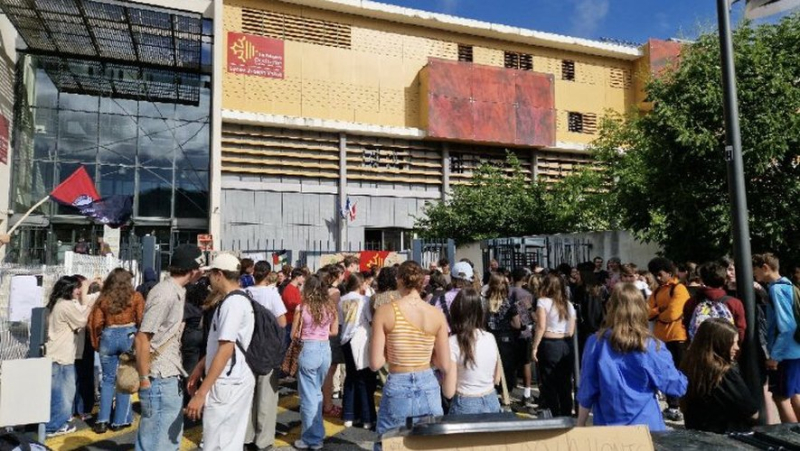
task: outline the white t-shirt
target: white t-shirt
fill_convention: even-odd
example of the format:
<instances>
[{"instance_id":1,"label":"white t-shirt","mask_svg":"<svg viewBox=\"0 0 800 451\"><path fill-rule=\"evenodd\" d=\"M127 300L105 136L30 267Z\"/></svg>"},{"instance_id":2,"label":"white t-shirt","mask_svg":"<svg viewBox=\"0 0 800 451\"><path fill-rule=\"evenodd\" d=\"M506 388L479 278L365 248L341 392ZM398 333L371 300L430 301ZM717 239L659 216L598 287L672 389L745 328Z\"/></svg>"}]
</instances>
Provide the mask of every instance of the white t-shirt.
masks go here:
<instances>
[{"instance_id":1,"label":"white t-shirt","mask_svg":"<svg viewBox=\"0 0 800 451\"><path fill-rule=\"evenodd\" d=\"M354 336L358 327L363 327L369 329L369 325L372 320L369 307L367 308L370 299L356 292L350 292L341 297L338 307L339 311L340 323L339 339L342 344L348 343Z\"/></svg>"},{"instance_id":2,"label":"white t-shirt","mask_svg":"<svg viewBox=\"0 0 800 451\"><path fill-rule=\"evenodd\" d=\"M206 351L205 369L207 373L218 350L220 341L228 341L233 342L236 355L236 361L231 371L231 365L234 359L229 360L216 382L222 381L235 383L244 380L245 376L250 370L243 353L234 342L239 341L246 350L250 343L254 329L254 311L248 298L238 294L225 299L214 314L209 334Z\"/></svg>"},{"instance_id":3,"label":"white t-shirt","mask_svg":"<svg viewBox=\"0 0 800 451\"><path fill-rule=\"evenodd\" d=\"M470 396L486 394L494 389L494 378L498 355L498 349L494 335L478 329L474 352L475 365L464 367L456 335L449 337L451 360L457 363L457 393Z\"/></svg>"},{"instance_id":4,"label":"white t-shirt","mask_svg":"<svg viewBox=\"0 0 800 451\"><path fill-rule=\"evenodd\" d=\"M537 301L537 309L541 308L545 310L546 314L546 332L557 333L564 334L568 332L570 319L574 319L576 317L576 313L573 304L568 301L568 317L563 320L559 318L558 309L553 306L554 301L550 298L539 298Z\"/></svg>"},{"instance_id":5,"label":"white t-shirt","mask_svg":"<svg viewBox=\"0 0 800 451\"><path fill-rule=\"evenodd\" d=\"M275 285L268 286L253 286L246 288L246 290L254 300L268 310L277 318L287 313L287 310Z\"/></svg>"}]
</instances>

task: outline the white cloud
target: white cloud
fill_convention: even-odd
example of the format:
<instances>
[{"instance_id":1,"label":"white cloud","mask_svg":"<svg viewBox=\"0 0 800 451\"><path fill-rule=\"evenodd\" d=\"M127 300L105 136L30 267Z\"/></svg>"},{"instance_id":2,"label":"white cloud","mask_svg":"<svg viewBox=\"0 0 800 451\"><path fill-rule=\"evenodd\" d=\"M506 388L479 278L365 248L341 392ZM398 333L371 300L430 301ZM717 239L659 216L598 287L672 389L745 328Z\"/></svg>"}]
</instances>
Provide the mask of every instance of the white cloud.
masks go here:
<instances>
[{"instance_id":1,"label":"white cloud","mask_svg":"<svg viewBox=\"0 0 800 451\"><path fill-rule=\"evenodd\" d=\"M599 26L608 15L610 7L610 0L571 0L575 7L571 22L572 24L572 34L579 36L590 38L596 38L595 34Z\"/></svg>"},{"instance_id":2,"label":"white cloud","mask_svg":"<svg viewBox=\"0 0 800 451\"><path fill-rule=\"evenodd\" d=\"M447 14L454 14L457 9L459 0L437 0L437 4L438 8L442 13Z\"/></svg>"}]
</instances>

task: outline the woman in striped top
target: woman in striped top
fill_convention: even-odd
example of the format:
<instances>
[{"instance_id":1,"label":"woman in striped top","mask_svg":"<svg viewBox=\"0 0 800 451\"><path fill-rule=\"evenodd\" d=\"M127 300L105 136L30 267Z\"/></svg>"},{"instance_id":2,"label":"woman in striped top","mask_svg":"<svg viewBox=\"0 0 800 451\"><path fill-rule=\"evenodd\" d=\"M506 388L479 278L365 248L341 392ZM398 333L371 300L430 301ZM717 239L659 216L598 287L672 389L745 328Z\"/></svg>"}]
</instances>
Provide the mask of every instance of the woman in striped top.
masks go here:
<instances>
[{"instance_id":1,"label":"woman in striped top","mask_svg":"<svg viewBox=\"0 0 800 451\"><path fill-rule=\"evenodd\" d=\"M444 314L438 309L424 302L420 296L424 279L423 269L415 262L408 261L400 265L397 277L400 298L378 308L373 319L373 333L370 351L371 368L376 371L388 362L390 374L384 387L378 414L377 431L379 435L402 426L408 417L416 419L426 416L443 416L441 401L442 390L432 368L433 365L444 374L443 390L446 397L451 398L455 391L455 373L451 369L448 335L448 328ZM380 440L375 446L375 450L381 450Z\"/></svg>"}]
</instances>

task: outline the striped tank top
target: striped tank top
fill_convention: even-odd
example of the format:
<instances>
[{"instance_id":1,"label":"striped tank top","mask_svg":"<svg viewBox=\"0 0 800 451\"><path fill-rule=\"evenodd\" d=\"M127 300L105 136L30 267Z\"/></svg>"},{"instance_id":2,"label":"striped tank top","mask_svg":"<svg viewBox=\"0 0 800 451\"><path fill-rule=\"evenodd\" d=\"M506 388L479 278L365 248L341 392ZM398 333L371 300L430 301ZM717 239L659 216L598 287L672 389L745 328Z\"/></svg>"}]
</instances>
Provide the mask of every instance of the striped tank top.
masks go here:
<instances>
[{"instance_id":1,"label":"striped tank top","mask_svg":"<svg viewBox=\"0 0 800 451\"><path fill-rule=\"evenodd\" d=\"M395 318L395 323L393 329L387 336L386 346L388 363L395 366L412 367L420 367L430 364L435 340L435 335L428 334L409 322L403 315L396 302L392 301L391 304L394 310Z\"/></svg>"}]
</instances>

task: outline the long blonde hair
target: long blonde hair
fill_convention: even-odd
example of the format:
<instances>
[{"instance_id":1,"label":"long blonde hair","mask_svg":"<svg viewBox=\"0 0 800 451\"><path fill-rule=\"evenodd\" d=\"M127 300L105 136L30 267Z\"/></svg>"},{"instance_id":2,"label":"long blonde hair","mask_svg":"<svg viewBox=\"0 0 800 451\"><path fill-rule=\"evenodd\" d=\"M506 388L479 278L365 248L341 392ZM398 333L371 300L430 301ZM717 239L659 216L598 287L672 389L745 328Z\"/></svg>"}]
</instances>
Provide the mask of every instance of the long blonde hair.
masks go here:
<instances>
[{"instance_id":1,"label":"long blonde hair","mask_svg":"<svg viewBox=\"0 0 800 451\"><path fill-rule=\"evenodd\" d=\"M602 325L597 334L598 340L608 334L608 340L614 350L620 353L635 351L645 352L647 348L647 340L653 338L648 326L648 313L646 305L640 290L633 283L616 283L608 303L606 315Z\"/></svg>"},{"instance_id":2,"label":"long blonde hair","mask_svg":"<svg viewBox=\"0 0 800 451\"><path fill-rule=\"evenodd\" d=\"M486 296L489 302L489 311L492 313L497 313L502 305L509 295L509 287L507 282L505 276L499 273L492 273L490 277Z\"/></svg>"}]
</instances>

